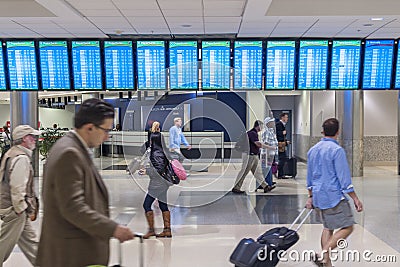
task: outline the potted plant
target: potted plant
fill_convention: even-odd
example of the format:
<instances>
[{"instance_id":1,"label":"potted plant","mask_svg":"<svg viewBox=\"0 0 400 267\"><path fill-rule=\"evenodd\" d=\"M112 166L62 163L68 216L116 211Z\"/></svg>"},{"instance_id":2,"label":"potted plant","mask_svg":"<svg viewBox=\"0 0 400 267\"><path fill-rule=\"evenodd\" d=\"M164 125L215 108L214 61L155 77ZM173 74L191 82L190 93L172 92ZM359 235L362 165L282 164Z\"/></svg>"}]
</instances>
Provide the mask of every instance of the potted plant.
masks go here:
<instances>
[{"instance_id":1,"label":"potted plant","mask_svg":"<svg viewBox=\"0 0 400 267\"><path fill-rule=\"evenodd\" d=\"M53 129L49 128L44 130L43 129L39 140L39 151L40 155L44 158L41 160L43 160L47 159L49 151L55 142L65 134L61 131L57 129Z\"/></svg>"}]
</instances>

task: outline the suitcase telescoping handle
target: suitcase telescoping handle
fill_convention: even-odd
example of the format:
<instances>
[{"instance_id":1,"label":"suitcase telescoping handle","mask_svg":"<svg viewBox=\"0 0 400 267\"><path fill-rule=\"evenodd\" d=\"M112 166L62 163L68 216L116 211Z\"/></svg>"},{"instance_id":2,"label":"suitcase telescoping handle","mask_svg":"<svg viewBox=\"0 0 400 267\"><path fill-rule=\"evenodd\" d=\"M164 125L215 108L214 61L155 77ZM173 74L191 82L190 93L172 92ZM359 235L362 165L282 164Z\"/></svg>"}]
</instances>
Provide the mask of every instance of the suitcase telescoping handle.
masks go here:
<instances>
[{"instance_id":1,"label":"suitcase telescoping handle","mask_svg":"<svg viewBox=\"0 0 400 267\"><path fill-rule=\"evenodd\" d=\"M294 231L297 232L302 226L307 219L310 215L312 213L313 209L310 209L307 213L306 215L301 221L297 227ZM297 222L301 217L307 209L308 208L304 208L293 222L289 227L288 229L292 229Z\"/></svg>"},{"instance_id":2,"label":"suitcase telescoping handle","mask_svg":"<svg viewBox=\"0 0 400 267\"><path fill-rule=\"evenodd\" d=\"M139 250L139 265L140 267L144 267L144 242L143 233L140 233L134 232L135 238L139 238L140 239ZM118 249L118 260L119 264L112 266L115 267L122 267L122 244L123 243L119 242Z\"/></svg>"},{"instance_id":3,"label":"suitcase telescoping handle","mask_svg":"<svg viewBox=\"0 0 400 267\"><path fill-rule=\"evenodd\" d=\"M134 233L136 238L137 236L140 240L139 249L139 265L140 267L144 267L144 237L143 239L144 234L142 233L140 233L136 232L137 233Z\"/></svg>"}]
</instances>

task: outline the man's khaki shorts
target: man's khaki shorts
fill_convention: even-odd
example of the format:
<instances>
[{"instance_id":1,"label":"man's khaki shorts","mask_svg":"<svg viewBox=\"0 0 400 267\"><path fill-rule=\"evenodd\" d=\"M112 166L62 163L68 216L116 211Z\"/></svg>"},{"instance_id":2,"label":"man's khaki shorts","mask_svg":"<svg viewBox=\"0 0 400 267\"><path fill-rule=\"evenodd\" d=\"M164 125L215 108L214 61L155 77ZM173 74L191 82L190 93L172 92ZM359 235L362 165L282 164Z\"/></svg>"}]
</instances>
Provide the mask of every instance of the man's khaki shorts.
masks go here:
<instances>
[{"instance_id":1,"label":"man's khaki shorts","mask_svg":"<svg viewBox=\"0 0 400 267\"><path fill-rule=\"evenodd\" d=\"M353 215L352 210L348 201L346 200L341 200L338 205L332 208L322 210L317 208L316 209L317 213L325 228L331 230L346 228L355 224Z\"/></svg>"}]
</instances>

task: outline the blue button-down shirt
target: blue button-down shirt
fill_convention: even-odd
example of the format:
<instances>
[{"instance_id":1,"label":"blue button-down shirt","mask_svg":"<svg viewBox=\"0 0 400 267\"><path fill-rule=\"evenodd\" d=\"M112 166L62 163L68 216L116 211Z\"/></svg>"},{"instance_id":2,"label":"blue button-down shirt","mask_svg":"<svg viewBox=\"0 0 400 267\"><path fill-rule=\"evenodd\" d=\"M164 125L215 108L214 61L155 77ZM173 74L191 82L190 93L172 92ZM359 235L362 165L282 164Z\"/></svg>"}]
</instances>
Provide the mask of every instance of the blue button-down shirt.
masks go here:
<instances>
[{"instance_id":1,"label":"blue button-down shirt","mask_svg":"<svg viewBox=\"0 0 400 267\"><path fill-rule=\"evenodd\" d=\"M344 194L354 192L349 168L344 149L340 147L337 141L331 138L322 138L321 141L310 149L307 155L308 159L307 184L307 189L312 190L313 198L313 205L318 208L323 209L334 208L341 200L346 198Z\"/></svg>"},{"instance_id":2,"label":"blue button-down shirt","mask_svg":"<svg viewBox=\"0 0 400 267\"><path fill-rule=\"evenodd\" d=\"M189 144L183 134L180 128L176 126L172 126L169 131L170 136L169 137L169 148L174 149L179 149L182 142L185 146L189 146Z\"/></svg>"}]
</instances>

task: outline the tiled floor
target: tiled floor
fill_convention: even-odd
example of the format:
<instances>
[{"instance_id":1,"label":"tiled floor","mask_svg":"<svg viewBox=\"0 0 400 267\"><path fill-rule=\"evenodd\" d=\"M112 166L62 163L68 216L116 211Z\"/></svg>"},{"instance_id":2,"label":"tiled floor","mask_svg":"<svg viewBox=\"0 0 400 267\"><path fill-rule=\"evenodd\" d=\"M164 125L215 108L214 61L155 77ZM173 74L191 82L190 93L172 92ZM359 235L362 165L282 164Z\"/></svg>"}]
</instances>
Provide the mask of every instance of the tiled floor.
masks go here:
<instances>
[{"instance_id":1,"label":"tiled floor","mask_svg":"<svg viewBox=\"0 0 400 267\"><path fill-rule=\"evenodd\" d=\"M305 165L300 163L298 169L299 174L296 180L277 180L277 187L273 192L266 194L254 192L255 182L251 175L247 177L243 188L247 191L247 195L234 195L229 192L240 168L238 163L227 163L223 166L219 163L208 167L209 172L192 172L188 179L171 188L168 195L172 219L174 237L170 239L152 239L144 241L144 261L146 267L221 266L233 266L229 261L229 257L238 242L244 237L255 238L266 230L279 225L288 225L297 215L304 205L307 193L305 189ZM358 195L364 203L365 211L355 215L357 225L354 232L348 240L348 249L339 252L335 266L399 266L400 258L400 216L399 179L394 166L365 167L364 176L353 179ZM127 225L136 232L146 232L146 223L142 207L148 181L148 176L127 175L122 166L126 164L124 159L105 159L96 161L110 192L112 217L119 222ZM278 266L314 266L308 261L295 261L296 251L301 254L305 250L319 250L319 238L322 228L313 215L299 231L300 241L290 249L287 262L281 261ZM122 244L123 266L139 266L139 240L134 240ZM361 255L368 250L372 252L371 258L381 255L395 255L397 263L367 262ZM16 248L4 266L30 266L20 250ZM346 253L350 250L358 250L362 257L359 262L346 259ZM111 241L112 251L110 265L117 262L117 242ZM159 209L154 204L156 216L156 227L160 230L163 225ZM34 224L39 230L40 220Z\"/></svg>"}]
</instances>

